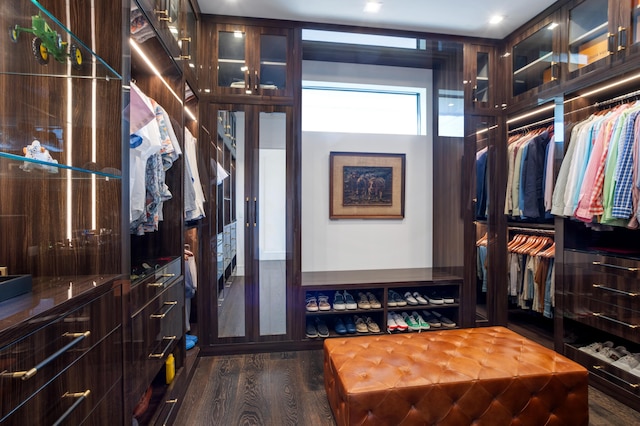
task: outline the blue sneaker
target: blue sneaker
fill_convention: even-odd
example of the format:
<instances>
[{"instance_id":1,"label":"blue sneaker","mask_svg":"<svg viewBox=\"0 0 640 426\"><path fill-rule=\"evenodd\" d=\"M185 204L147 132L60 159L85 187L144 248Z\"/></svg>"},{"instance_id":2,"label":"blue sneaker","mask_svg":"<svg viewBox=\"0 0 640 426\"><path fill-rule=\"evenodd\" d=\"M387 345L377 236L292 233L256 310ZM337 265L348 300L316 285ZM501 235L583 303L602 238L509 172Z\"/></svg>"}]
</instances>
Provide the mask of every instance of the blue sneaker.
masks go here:
<instances>
[{"instance_id":1,"label":"blue sneaker","mask_svg":"<svg viewBox=\"0 0 640 426\"><path fill-rule=\"evenodd\" d=\"M192 335L186 334L185 337L188 342L190 340L194 342L194 344L198 342L198 337L194 335Z\"/></svg>"},{"instance_id":2,"label":"blue sneaker","mask_svg":"<svg viewBox=\"0 0 640 426\"><path fill-rule=\"evenodd\" d=\"M356 327L354 322L352 318L350 317L346 317L344 320L344 324L346 328L347 333L351 334L355 334L356 332Z\"/></svg>"},{"instance_id":3,"label":"blue sneaker","mask_svg":"<svg viewBox=\"0 0 640 426\"><path fill-rule=\"evenodd\" d=\"M186 339L185 342L186 350L190 350L191 349L195 346L195 342L191 339Z\"/></svg>"},{"instance_id":4,"label":"blue sneaker","mask_svg":"<svg viewBox=\"0 0 640 426\"><path fill-rule=\"evenodd\" d=\"M336 333L340 335L343 335L347 333L347 328L346 328L344 323L341 318L337 318L335 321L334 328Z\"/></svg>"}]
</instances>

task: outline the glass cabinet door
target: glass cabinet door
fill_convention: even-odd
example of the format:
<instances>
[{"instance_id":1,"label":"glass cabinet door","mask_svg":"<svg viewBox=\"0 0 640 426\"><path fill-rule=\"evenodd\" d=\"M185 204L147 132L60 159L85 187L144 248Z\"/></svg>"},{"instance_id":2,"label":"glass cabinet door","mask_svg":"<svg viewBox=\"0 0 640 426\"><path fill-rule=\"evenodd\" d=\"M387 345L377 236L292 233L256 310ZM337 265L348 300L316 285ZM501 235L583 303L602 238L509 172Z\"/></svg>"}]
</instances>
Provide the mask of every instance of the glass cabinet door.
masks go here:
<instances>
[{"instance_id":1,"label":"glass cabinet door","mask_svg":"<svg viewBox=\"0 0 640 426\"><path fill-rule=\"evenodd\" d=\"M572 72L592 63L602 59L608 57L612 48L609 44L609 0L586 0L569 11L569 20L568 71Z\"/></svg>"},{"instance_id":2,"label":"glass cabinet door","mask_svg":"<svg viewBox=\"0 0 640 426\"><path fill-rule=\"evenodd\" d=\"M189 0L184 0L184 18L179 41L181 49L181 59L187 61L189 68L195 73L197 79L197 73L196 73L198 61L197 60L197 21L195 12Z\"/></svg>"},{"instance_id":3,"label":"glass cabinet door","mask_svg":"<svg viewBox=\"0 0 640 426\"><path fill-rule=\"evenodd\" d=\"M264 34L260 34L260 57L258 86L256 89L265 90L284 90L287 85L287 37L282 35Z\"/></svg>"},{"instance_id":4,"label":"glass cabinet door","mask_svg":"<svg viewBox=\"0 0 640 426\"><path fill-rule=\"evenodd\" d=\"M540 29L536 32L513 47L512 56L513 88L513 96L519 95L529 90L542 85L555 79L554 71L555 57L553 50L553 38L555 26L550 25Z\"/></svg>"},{"instance_id":5,"label":"glass cabinet door","mask_svg":"<svg viewBox=\"0 0 640 426\"><path fill-rule=\"evenodd\" d=\"M224 29L217 32L217 49L218 53L217 58L217 86L221 88L230 88L243 89L246 91L250 91L248 76L247 57L246 53L247 49L246 43L247 35L244 29Z\"/></svg>"}]
</instances>

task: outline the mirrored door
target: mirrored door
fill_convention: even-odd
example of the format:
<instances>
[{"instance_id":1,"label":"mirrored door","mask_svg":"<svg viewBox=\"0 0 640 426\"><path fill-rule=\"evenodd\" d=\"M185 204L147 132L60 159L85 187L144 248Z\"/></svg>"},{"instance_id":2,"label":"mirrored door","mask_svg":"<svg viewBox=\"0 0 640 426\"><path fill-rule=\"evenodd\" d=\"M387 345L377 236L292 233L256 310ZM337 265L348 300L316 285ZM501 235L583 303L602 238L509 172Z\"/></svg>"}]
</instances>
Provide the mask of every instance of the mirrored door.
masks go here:
<instances>
[{"instance_id":1,"label":"mirrored door","mask_svg":"<svg viewBox=\"0 0 640 426\"><path fill-rule=\"evenodd\" d=\"M287 306L289 295L287 255L287 142L290 138L288 129L292 128L290 108L221 106L217 111L220 143L217 148L219 161L218 188L218 239L217 243L218 271L217 338L225 343L281 340L287 336L289 317Z\"/></svg>"}]
</instances>

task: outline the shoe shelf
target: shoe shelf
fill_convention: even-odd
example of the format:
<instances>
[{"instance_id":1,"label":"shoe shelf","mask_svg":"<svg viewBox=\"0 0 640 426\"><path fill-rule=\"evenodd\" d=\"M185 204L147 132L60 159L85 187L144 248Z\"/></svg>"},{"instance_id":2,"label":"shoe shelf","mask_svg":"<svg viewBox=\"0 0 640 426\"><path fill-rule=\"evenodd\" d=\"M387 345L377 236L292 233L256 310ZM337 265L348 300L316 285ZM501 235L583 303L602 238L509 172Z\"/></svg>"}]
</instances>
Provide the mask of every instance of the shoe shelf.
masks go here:
<instances>
[{"instance_id":1,"label":"shoe shelf","mask_svg":"<svg viewBox=\"0 0 640 426\"><path fill-rule=\"evenodd\" d=\"M356 336L360 335L430 331L457 327L460 322L460 291L462 279L457 276L435 273L430 267L418 270L380 271L348 271L303 273L302 286L304 293L306 338L312 340L318 338ZM372 333L350 332L336 333L336 323L353 320L354 316L364 318L370 317L378 325L380 332ZM422 329L417 322L405 325L400 321L401 327L394 327L390 317L402 320L408 317L414 317L414 312L426 322L425 318L439 319L440 326L431 326ZM328 332L316 337L319 323L327 327Z\"/></svg>"}]
</instances>

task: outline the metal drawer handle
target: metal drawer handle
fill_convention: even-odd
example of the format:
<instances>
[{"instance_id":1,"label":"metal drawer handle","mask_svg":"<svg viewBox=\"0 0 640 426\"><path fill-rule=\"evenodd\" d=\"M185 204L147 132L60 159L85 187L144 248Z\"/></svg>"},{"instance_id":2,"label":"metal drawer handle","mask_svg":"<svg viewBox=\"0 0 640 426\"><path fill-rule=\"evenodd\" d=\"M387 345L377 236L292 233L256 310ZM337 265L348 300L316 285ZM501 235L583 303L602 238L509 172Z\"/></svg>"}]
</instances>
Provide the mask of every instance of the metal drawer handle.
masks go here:
<instances>
[{"instance_id":1,"label":"metal drawer handle","mask_svg":"<svg viewBox=\"0 0 640 426\"><path fill-rule=\"evenodd\" d=\"M598 261L594 261L591 263L595 266L601 266L616 269L618 269L631 272L637 272L638 268L631 267L627 267L616 265L604 263Z\"/></svg>"},{"instance_id":2,"label":"metal drawer handle","mask_svg":"<svg viewBox=\"0 0 640 426\"><path fill-rule=\"evenodd\" d=\"M174 277L177 275L174 273L163 273L158 275L161 277Z\"/></svg>"},{"instance_id":3,"label":"metal drawer handle","mask_svg":"<svg viewBox=\"0 0 640 426\"><path fill-rule=\"evenodd\" d=\"M177 404L178 400L177 398L174 399L167 400L166 399L165 404L172 404L172 406L169 411L165 419L161 425L165 426L169 425L169 421L171 417L173 411Z\"/></svg>"},{"instance_id":4,"label":"metal drawer handle","mask_svg":"<svg viewBox=\"0 0 640 426\"><path fill-rule=\"evenodd\" d=\"M151 313L150 318L155 319L160 319L165 318L165 316L179 303L176 301L167 301L169 302L164 302L162 307L161 310L166 307L168 306L170 307L163 312L164 313L158 313L152 314Z\"/></svg>"},{"instance_id":5,"label":"metal drawer handle","mask_svg":"<svg viewBox=\"0 0 640 426\"><path fill-rule=\"evenodd\" d=\"M60 418L53 423L53 426L57 426L63 423L66 418L88 397L91 392L90 390L85 390L87 391L74 393L67 392L61 397L66 398L78 398L65 412Z\"/></svg>"},{"instance_id":6,"label":"metal drawer handle","mask_svg":"<svg viewBox=\"0 0 640 426\"><path fill-rule=\"evenodd\" d=\"M593 287L596 288L616 293L622 294L627 296L634 297L638 296L638 293L633 293L613 288L612 288L598 284L593 284Z\"/></svg>"},{"instance_id":7,"label":"metal drawer handle","mask_svg":"<svg viewBox=\"0 0 640 426\"><path fill-rule=\"evenodd\" d=\"M154 282L152 283L148 283L147 286L150 287L155 288L162 287L166 284L163 282Z\"/></svg>"},{"instance_id":8,"label":"metal drawer handle","mask_svg":"<svg viewBox=\"0 0 640 426\"><path fill-rule=\"evenodd\" d=\"M147 357L156 359L159 358L163 358L173 342L177 339L177 336L165 336L161 339L164 341L164 340L168 340L168 342L164 349L161 353L152 353Z\"/></svg>"},{"instance_id":9,"label":"metal drawer handle","mask_svg":"<svg viewBox=\"0 0 640 426\"><path fill-rule=\"evenodd\" d=\"M0 373L0 377L19 378L23 380L27 380L34 376L38 371L54 360L62 355L70 349L78 344L92 333L89 331L79 333L64 333L62 337L73 337L74 339L63 347L45 359L29 370L16 372L4 372Z\"/></svg>"},{"instance_id":10,"label":"metal drawer handle","mask_svg":"<svg viewBox=\"0 0 640 426\"><path fill-rule=\"evenodd\" d=\"M595 313L594 311L593 316L608 320L609 321L634 329L640 327L637 325L635 325L624 322L607 316L600 313Z\"/></svg>"},{"instance_id":11,"label":"metal drawer handle","mask_svg":"<svg viewBox=\"0 0 640 426\"><path fill-rule=\"evenodd\" d=\"M606 370L603 369L604 367L600 365L592 365L593 369L597 370L601 373L604 373L615 378L616 379L622 382L631 387L636 389L640 387L640 384L635 383L631 383L623 379L622 379L616 375L611 373Z\"/></svg>"}]
</instances>

